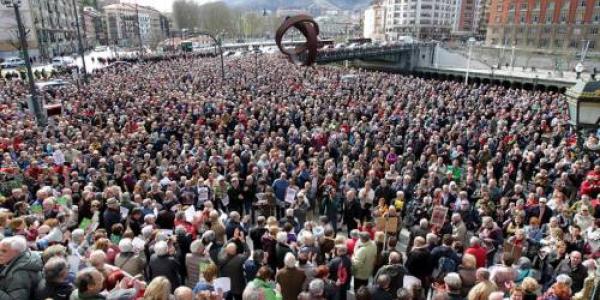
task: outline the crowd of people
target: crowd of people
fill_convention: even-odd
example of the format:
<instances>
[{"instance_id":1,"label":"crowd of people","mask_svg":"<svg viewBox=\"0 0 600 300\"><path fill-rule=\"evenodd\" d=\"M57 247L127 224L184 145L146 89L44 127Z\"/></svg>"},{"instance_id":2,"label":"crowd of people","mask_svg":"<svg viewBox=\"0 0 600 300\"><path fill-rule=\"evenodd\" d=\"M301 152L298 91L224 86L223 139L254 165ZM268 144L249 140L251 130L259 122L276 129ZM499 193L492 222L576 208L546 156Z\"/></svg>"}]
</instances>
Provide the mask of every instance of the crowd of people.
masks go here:
<instances>
[{"instance_id":1,"label":"crowd of people","mask_svg":"<svg viewBox=\"0 0 600 300\"><path fill-rule=\"evenodd\" d=\"M20 106L27 93L27 85L17 79L0 83L0 299L204 299L265 300L427 299L526 299L561 300L589 296L600 251L599 223L600 163L596 151L579 149L569 124L564 95L551 92L521 90L492 85L478 85L327 66L299 68L278 57L262 55L258 59L232 58L226 61L226 79L222 82L217 59L184 56L96 70L85 88L69 86L43 92L47 102L62 102L62 114L50 118L47 128L38 128L32 115ZM597 144L597 136L590 135L588 143Z\"/></svg>"}]
</instances>

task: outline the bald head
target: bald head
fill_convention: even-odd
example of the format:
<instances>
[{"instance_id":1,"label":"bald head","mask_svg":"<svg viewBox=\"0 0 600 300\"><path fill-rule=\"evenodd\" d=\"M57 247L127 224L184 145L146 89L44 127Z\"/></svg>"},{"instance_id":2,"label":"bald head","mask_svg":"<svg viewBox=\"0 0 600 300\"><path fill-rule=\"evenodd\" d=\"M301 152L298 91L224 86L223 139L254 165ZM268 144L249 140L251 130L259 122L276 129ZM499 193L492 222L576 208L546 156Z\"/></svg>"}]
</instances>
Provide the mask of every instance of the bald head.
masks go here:
<instances>
[{"instance_id":1,"label":"bald head","mask_svg":"<svg viewBox=\"0 0 600 300\"><path fill-rule=\"evenodd\" d=\"M175 289L174 294L175 300L193 300L193 293L191 288L184 286L182 286Z\"/></svg>"}]
</instances>

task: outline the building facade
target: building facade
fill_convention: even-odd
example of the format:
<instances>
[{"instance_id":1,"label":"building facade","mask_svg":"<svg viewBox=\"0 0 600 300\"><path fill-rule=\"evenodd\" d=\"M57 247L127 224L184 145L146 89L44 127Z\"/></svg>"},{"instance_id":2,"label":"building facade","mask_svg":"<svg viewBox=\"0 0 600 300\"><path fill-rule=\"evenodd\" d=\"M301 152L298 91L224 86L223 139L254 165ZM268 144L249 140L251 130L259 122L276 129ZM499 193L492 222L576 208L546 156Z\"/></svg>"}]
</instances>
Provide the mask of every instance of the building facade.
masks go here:
<instances>
[{"instance_id":1,"label":"building facade","mask_svg":"<svg viewBox=\"0 0 600 300\"><path fill-rule=\"evenodd\" d=\"M360 26L360 20L355 19L350 15L338 13L333 13L324 15L315 18L315 20L319 25L320 35L321 39L332 39L340 41L344 41L355 36L359 36L363 33L359 30Z\"/></svg>"},{"instance_id":2,"label":"building facade","mask_svg":"<svg viewBox=\"0 0 600 300\"><path fill-rule=\"evenodd\" d=\"M386 11L386 6L383 4L384 0L376 0L364 11L363 26L363 36L366 38L370 38L375 41L385 41L386 39L385 25Z\"/></svg>"},{"instance_id":3,"label":"building facade","mask_svg":"<svg viewBox=\"0 0 600 300\"><path fill-rule=\"evenodd\" d=\"M104 16L106 19L108 44L126 47L140 47L140 41L143 46L154 47L160 42L167 38L169 33L169 23L167 18L162 15L159 11L150 7L122 3L109 5L104 7Z\"/></svg>"},{"instance_id":4,"label":"building facade","mask_svg":"<svg viewBox=\"0 0 600 300\"><path fill-rule=\"evenodd\" d=\"M65 0L23 0L19 9L21 14L23 25L27 34L26 38L30 55L34 61L49 59L55 56L72 54L76 52L78 47L75 17L75 10L79 11L79 1ZM14 8L0 5L0 28L5 29L0 31L0 57L4 57L19 56L20 47L17 23L14 12Z\"/></svg>"},{"instance_id":5,"label":"building facade","mask_svg":"<svg viewBox=\"0 0 600 300\"><path fill-rule=\"evenodd\" d=\"M480 13L479 13L483 6L485 4L483 0L456 0L455 11L455 15L453 28L452 35L457 36L470 37L478 34L480 17L481 17Z\"/></svg>"},{"instance_id":6,"label":"building facade","mask_svg":"<svg viewBox=\"0 0 600 300\"><path fill-rule=\"evenodd\" d=\"M395 40L403 36L412 36L419 40L428 40L432 39L439 40L444 40L448 39L455 24L456 8L456 0L384 0L386 13L385 20L385 31L388 40Z\"/></svg>"},{"instance_id":7,"label":"building facade","mask_svg":"<svg viewBox=\"0 0 600 300\"><path fill-rule=\"evenodd\" d=\"M83 7L83 26L85 34L85 38L84 45L86 49L90 49L96 46L103 45L107 45L107 40L106 33L103 27L103 15L92 7Z\"/></svg>"},{"instance_id":8,"label":"building facade","mask_svg":"<svg viewBox=\"0 0 600 300\"><path fill-rule=\"evenodd\" d=\"M485 44L493 46L515 46L519 48L528 48L551 51L555 50L562 51L579 49L588 44L590 51L597 50L600 45L600 0L492 0L489 8L490 14Z\"/></svg>"}]
</instances>

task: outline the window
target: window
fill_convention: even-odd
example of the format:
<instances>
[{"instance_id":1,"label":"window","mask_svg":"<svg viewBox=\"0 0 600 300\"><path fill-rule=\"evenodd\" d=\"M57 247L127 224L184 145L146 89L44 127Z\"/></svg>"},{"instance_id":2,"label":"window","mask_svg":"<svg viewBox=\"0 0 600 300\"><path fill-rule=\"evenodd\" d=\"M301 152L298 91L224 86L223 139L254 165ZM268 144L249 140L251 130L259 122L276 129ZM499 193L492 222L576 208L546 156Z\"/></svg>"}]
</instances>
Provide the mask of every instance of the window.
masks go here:
<instances>
[{"instance_id":1,"label":"window","mask_svg":"<svg viewBox=\"0 0 600 300\"><path fill-rule=\"evenodd\" d=\"M527 10L527 3L521 3L520 8L522 10Z\"/></svg>"},{"instance_id":2,"label":"window","mask_svg":"<svg viewBox=\"0 0 600 300\"><path fill-rule=\"evenodd\" d=\"M554 42L554 46L557 48L562 48L562 40L556 39Z\"/></svg>"},{"instance_id":3,"label":"window","mask_svg":"<svg viewBox=\"0 0 600 300\"><path fill-rule=\"evenodd\" d=\"M588 1L584 0L581 0L580 3L580 7L585 7L586 6L586 2Z\"/></svg>"},{"instance_id":4,"label":"window","mask_svg":"<svg viewBox=\"0 0 600 300\"><path fill-rule=\"evenodd\" d=\"M589 49L594 49L595 47L595 41L589 41L588 48Z\"/></svg>"},{"instance_id":5,"label":"window","mask_svg":"<svg viewBox=\"0 0 600 300\"><path fill-rule=\"evenodd\" d=\"M539 47L547 47L548 45L548 40L546 39L540 39L539 43Z\"/></svg>"},{"instance_id":6,"label":"window","mask_svg":"<svg viewBox=\"0 0 600 300\"><path fill-rule=\"evenodd\" d=\"M552 24L553 18L553 11L550 11L546 13L546 24Z\"/></svg>"},{"instance_id":7,"label":"window","mask_svg":"<svg viewBox=\"0 0 600 300\"><path fill-rule=\"evenodd\" d=\"M569 42L569 48L577 48L577 42L572 40Z\"/></svg>"},{"instance_id":8,"label":"window","mask_svg":"<svg viewBox=\"0 0 600 300\"><path fill-rule=\"evenodd\" d=\"M534 16L533 14L532 23L534 24L538 24L539 20L539 18L537 14L535 14Z\"/></svg>"},{"instance_id":9,"label":"window","mask_svg":"<svg viewBox=\"0 0 600 300\"><path fill-rule=\"evenodd\" d=\"M595 11L592 20L594 24L596 24L600 23L600 12Z\"/></svg>"},{"instance_id":10,"label":"window","mask_svg":"<svg viewBox=\"0 0 600 300\"><path fill-rule=\"evenodd\" d=\"M576 20L576 24L583 24L584 20L584 17L585 11L579 11L578 13L577 11Z\"/></svg>"},{"instance_id":11,"label":"window","mask_svg":"<svg viewBox=\"0 0 600 300\"><path fill-rule=\"evenodd\" d=\"M590 34L597 35L599 31L598 28L599 27L594 27L590 28L589 32Z\"/></svg>"},{"instance_id":12,"label":"window","mask_svg":"<svg viewBox=\"0 0 600 300\"><path fill-rule=\"evenodd\" d=\"M524 13L520 15L520 23L525 23L526 21L526 16Z\"/></svg>"},{"instance_id":13,"label":"window","mask_svg":"<svg viewBox=\"0 0 600 300\"><path fill-rule=\"evenodd\" d=\"M559 21L564 24L565 22L566 24L567 16L567 12L563 11L562 10L559 17Z\"/></svg>"},{"instance_id":14,"label":"window","mask_svg":"<svg viewBox=\"0 0 600 300\"><path fill-rule=\"evenodd\" d=\"M568 32L568 28L566 27L562 26L560 27L559 27L557 31L559 35L560 34L566 34Z\"/></svg>"}]
</instances>

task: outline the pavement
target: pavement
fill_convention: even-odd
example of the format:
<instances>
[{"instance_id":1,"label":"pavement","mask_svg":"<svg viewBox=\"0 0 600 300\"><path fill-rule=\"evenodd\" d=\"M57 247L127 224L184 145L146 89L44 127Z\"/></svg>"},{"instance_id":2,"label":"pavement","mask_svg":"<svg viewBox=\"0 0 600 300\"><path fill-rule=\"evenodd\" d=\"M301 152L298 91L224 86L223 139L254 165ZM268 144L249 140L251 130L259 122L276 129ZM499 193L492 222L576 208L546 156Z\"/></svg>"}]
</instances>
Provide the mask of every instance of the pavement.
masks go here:
<instances>
[{"instance_id":1,"label":"pavement","mask_svg":"<svg viewBox=\"0 0 600 300\"><path fill-rule=\"evenodd\" d=\"M87 72L90 73L95 70L106 66L98 62L98 58L112 58L117 56L117 54L111 50L110 50L100 52L96 51L92 51L88 53L84 56L86 65ZM40 64L32 66L32 72L45 70L48 73L54 69L51 63L47 64ZM18 69L5 69L0 72L0 75L4 76L7 73L16 73ZM74 57L75 63L78 67L82 68L83 64L81 57L77 56L78 57Z\"/></svg>"}]
</instances>

